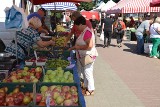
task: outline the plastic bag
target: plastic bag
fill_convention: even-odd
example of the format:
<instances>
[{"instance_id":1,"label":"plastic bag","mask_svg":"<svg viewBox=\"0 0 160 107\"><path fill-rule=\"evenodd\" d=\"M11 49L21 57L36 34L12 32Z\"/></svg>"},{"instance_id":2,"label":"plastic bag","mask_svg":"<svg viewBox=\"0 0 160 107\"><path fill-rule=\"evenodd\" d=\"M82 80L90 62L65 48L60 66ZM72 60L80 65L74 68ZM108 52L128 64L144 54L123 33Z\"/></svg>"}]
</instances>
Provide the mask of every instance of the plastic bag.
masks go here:
<instances>
[{"instance_id":1,"label":"plastic bag","mask_svg":"<svg viewBox=\"0 0 160 107\"><path fill-rule=\"evenodd\" d=\"M144 43L144 53L149 53L147 54L151 53L153 44L151 43Z\"/></svg>"},{"instance_id":2,"label":"plastic bag","mask_svg":"<svg viewBox=\"0 0 160 107\"><path fill-rule=\"evenodd\" d=\"M19 8L14 5L10 8L7 8L4 10L6 14L5 25L6 29L15 28L21 28L22 26L23 19L22 16L21 12L20 12L15 8Z\"/></svg>"},{"instance_id":3,"label":"plastic bag","mask_svg":"<svg viewBox=\"0 0 160 107\"><path fill-rule=\"evenodd\" d=\"M100 41L104 41L104 33L103 30L100 36Z\"/></svg>"}]
</instances>

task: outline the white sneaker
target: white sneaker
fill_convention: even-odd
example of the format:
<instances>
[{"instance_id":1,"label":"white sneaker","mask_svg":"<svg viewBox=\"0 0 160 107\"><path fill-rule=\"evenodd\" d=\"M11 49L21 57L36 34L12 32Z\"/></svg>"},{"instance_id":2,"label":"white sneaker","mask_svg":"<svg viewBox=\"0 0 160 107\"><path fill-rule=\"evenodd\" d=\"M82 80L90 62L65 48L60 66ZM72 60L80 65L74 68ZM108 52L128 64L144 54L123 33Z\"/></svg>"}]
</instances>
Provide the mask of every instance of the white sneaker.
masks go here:
<instances>
[{"instance_id":1,"label":"white sneaker","mask_svg":"<svg viewBox=\"0 0 160 107\"><path fill-rule=\"evenodd\" d=\"M153 56L153 58L158 58L155 56Z\"/></svg>"}]
</instances>

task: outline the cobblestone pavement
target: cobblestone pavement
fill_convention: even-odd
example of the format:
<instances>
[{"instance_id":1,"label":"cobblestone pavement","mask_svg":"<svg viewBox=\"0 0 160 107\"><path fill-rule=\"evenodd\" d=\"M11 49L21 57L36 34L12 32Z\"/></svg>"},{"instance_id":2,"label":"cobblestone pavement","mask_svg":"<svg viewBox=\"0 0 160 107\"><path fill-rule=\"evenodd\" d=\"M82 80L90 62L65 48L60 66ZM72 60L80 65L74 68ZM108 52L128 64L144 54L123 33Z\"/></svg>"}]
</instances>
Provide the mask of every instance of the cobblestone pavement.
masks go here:
<instances>
[{"instance_id":1,"label":"cobblestone pavement","mask_svg":"<svg viewBox=\"0 0 160 107\"><path fill-rule=\"evenodd\" d=\"M94 66L94 70L95 86L96 87L95 94L94 96L85 96L86 103L86 107L160 107L160 60L158 59L149 58L147 55L138 55L135 53L136 43L135 41L128 42L126 41L123 42L123 47L121 48L116 47L116 41L117 40L113 39L110 47L108 48L103 48L102 42L98 41L97 47L99 54L97 58Z\"/></svg>"}]
</instances>

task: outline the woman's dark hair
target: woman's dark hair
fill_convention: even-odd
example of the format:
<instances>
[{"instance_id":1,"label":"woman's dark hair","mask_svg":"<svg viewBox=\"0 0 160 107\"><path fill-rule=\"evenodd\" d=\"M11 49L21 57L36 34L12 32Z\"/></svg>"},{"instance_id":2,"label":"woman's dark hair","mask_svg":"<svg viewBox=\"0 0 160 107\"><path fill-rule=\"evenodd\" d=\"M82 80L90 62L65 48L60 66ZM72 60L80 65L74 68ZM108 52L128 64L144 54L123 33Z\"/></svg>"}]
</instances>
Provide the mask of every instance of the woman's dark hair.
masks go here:
<instances>
[{"instance_id":1,"label":"woman's dark hair","mask_svg":"<svg viewBox=\"0 0 160 107\"><path fill-rule=\"evenodd\" d=\"M74 22L75 25L81 25L79 24L86 25L86 19L82 16L81 16L77 18L76 19Z\"/></svg>"}]
</instances>

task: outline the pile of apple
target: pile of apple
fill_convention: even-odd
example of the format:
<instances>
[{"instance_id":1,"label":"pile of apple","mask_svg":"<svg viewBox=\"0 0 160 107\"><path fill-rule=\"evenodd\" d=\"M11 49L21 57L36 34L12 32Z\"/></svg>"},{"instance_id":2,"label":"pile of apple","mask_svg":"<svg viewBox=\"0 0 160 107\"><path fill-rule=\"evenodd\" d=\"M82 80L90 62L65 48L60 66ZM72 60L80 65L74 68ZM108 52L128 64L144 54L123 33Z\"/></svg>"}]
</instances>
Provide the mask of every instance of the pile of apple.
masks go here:
<instances>
[{"instance_id":1,"label":"pile of apple","mask_svg":"<svg viewBox=\"0 0 160 107\"><path fill-rule=\"evenodd\" d=\"M43 82L51 82L66 83L73 83L74 82L73 75L70 71L63 72L65 71L60 67L58 67L57 70L47 70L45 75L43 79Z\"/></svg>"},{"instance_id":2,"label":"pile of apple","mask_svg":"<svg viewBox=\"0 0 160 107\"><path fill-rule=\"evenodd\" d=\"M47 102L47 105L54 106L78 106L78 96L77 87L75 86L67 86L53 85L48 87L48 86L43 85L40 89L40 93L37 93L36 98L36 104L40 106L46 106L46 104Z\"/></svg>"},{"instance_id":3,"label":"pile of apple","mask_svg":"<svg viewBox=\"0 0 160 107\"><path fill-rule=\"evenodd\" d=\"M24 69L18 69L15 71L13 71L11 72L9 77L3 80L3 82L28 82L26 83L31 82L35 82L35 83L39 81L39 80L42 76L42 68L41 67L31 68L30 69L27 67L22 68Z\"/></svg>"},{"instance_id":4,"label":"pile of apple","mask_svg":"<svg viewBox=\"0 0 160 107\"><path fill-rule=\"evenodd\" d=\"M13 91L8 94L7 95L8 91L8 88L6 87L4 87L0 89L0 106L24 106L30 104L33 100L33 93L28 92L24 93L25 92L20 92L20 91L19 87L16 87Z\"/></svg>"}]
</instances>

